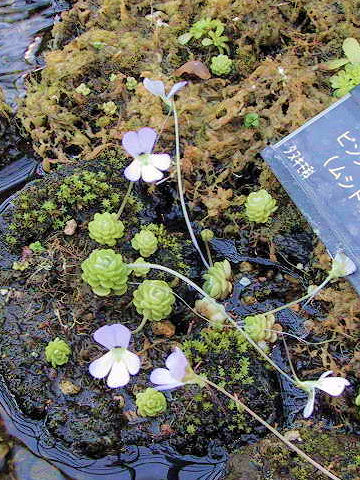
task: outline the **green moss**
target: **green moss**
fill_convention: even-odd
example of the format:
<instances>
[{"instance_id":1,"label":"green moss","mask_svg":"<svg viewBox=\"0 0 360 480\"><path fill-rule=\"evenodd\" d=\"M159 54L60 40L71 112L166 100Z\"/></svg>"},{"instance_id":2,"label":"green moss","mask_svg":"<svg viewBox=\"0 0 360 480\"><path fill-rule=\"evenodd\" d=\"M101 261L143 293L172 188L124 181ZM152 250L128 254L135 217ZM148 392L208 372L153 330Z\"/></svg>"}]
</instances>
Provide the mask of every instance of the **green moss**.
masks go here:
<instances>
[{"instance_id":1,"label":"green moss","mask_svg":"<svg viewBox=\"0 0 360 480\"><path fill-rule=\"evenodd\" d=\"M11 235L8 235L6 241L12 245L19 243L29 244L32 240L37 240L50 231L63 229L67 221L72 218L78 218L85 209L93 209L105 201L104 210L116 210L120 203L119 187L126 181L114 176L114 170L119 170L122 165L122 156L115 161L111 156L104 155L104 160L88 166L92 169L84 169L78 168L66 177L67 169L60 169L59 174L54 173L39 183L25 189L15 200L16 212L12 217L11 230ZM129 213L137 211L143 206L134 200L127 206ZM46 200L50 198L55 200Z\"/></svg>"}]
</instances>

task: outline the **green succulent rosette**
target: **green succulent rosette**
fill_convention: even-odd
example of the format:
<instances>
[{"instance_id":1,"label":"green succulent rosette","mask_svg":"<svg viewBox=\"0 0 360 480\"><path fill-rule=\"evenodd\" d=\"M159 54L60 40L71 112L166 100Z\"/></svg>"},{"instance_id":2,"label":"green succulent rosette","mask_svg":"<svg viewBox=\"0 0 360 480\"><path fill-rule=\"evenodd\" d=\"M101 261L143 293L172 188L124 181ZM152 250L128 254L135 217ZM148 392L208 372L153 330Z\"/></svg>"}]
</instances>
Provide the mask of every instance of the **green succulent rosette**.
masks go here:
<instances>
[{"instance_id":1,"label":"green succulent rosette","mask_svg":"<svg viewBox=\"0 0 360 480\"><path fill-rule=\"evenodd\" d=\"M141 392L136 395L136 404L139 414L144 417L154 417L161 414L166 410L167 406L166 398L163 393L153 388L148 388L142 392Z\"/></svg>"},{"instance_id":2,"label":"green succulent rosette","mask_svg":"<svg viewBox=\"0 0 360 480\"><path fill-rule=\"evenodd\" d=\"M133 292L133 302L138 313L148 320L159 321L167 317L171 312L175 301L175 297L172 290L166 282L161 280L144 280L138 288Z\"/></svg>"},{"instance_id":3,"label":"green succulent rosette","mask_svg":"<svg viewBox=\"0 0 360 480\"><path fill-rule=\"evenodd\" d=\"M274 331L275 318L273 314L268 315L262 314L250 316L245 317L244 322L244 330L254 341L259 342L270 342L272 343L276 341L277 337L276 331Z\"/></svg>"},{"instance_id":4,"label":"green succulent rosette","mask_svg":"<svg viewBox=\"0 0 360 480\"><path fill-rule=\"evenodd\" d=\"M142 230L135 235L131 242L131 244L134 249L139 251L142 257L146 258L153 254L157 250L158 246L158 241L156 237L153 232L146 230Z\"/></svg>"},{"instance_id":5,"label":"green succulent rosette","mask_svg":"<svg viewBox=\"0 0 360 480\"><path fill-rule=\"evenodd\" d=\"M265 223L269 218L271 214L277 210L276 200L264 189L262 189L257 192L250 193L245 204L245 213L249 220L259 223Z\"/></svg>"},{"instance_id":6,"label":"green succulent rosette","mask_svg":"<svg viewBox=\"0 0 360 480\"><path fill-rule=\"evenodd\" d=\"M221 262L215 262L213 266L209 268L203 276L205 282L203 286L203 290L211 297L217 299L225 299L231 293L232 289L232 283L230 282L231 274L231 268L230 264L228 260L225 260Z\"/></svg>"},{"instance_id":7,"label":"green succulent rosette","mask_svg":"<svg viewBox=\"0 0 360 480\"><path fill-rule=\"evenodd\" d=\"M133 267L132 270L134 276L139 277L144 277L149 273L150 269L151 268L139 268ZM135 264L141 264L146 263L146 259L145 261L144 258L140 257L133 262Z\"/></svg>"},{"instance_id":8,"label":"green succulent rosette","mask_svg":"<svg viewBox=\"0 0 360 480\"><path fill-rule=\"evenodd\" d=\"M94 293L100 296L106 296L110 294L123 295L127 289L127 282L130 271L125 263L123 262L121 254L117 254L111 249L98 249L93 251L90 255L81 265L82 271L83 271L82 278L84 281L90 285Z\"/></svg>"},{"instance_id":9,"label":"green succulent rosette","mask_svg":"<svg viewBox=\"0 0 360 480\"><path fill-rule=\"evenodd\" d=\"M123 222L118 219L115 213L104 212L106 213L96 213L93 220L89 223L88 227L89 231L89 236L98 243L103 245L114 246L116 243L117 239L122 237L124 233L124 226Z\"/></svg>"},{"instance_id":10,"label":"green succulent rosette","mask_svg":"<svg viewBox=\"0 0 360 480\"><path fill-rule=\"evenodd\" d=\"M45 349L45 356L47 361L55 368L60 365L66 364L71 353L71 349L69 345L63 340L57 337L52 341L49 342Z\"/></svg>"},{"instance_id":11,"label":"green succulent rosette","mask_svg":"<svg viewBox=\"0 0 360 480\"><path fill-rule=\"evenodd\" d=\"M214 57L212 57L210 67L211 70L214 74L219 76L224 75L228 75L231 71L233 62L232 61L228 56L224 54L221 54Z\"/></svg>"}]
</instances>

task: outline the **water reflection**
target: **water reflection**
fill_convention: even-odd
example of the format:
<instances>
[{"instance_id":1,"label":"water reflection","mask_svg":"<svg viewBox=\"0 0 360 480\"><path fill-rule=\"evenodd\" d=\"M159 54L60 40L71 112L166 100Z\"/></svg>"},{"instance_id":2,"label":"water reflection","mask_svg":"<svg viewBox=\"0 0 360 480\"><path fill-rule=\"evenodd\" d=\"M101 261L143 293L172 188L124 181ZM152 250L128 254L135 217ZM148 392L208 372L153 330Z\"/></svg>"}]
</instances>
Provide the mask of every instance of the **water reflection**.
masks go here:
<instances>
[{"instance_id":1,"label":"water reflection","mask_svg":"<svg viewBox=\"0 0 360 480\"><path fill-rule=\"evenodd\" d=\"M24 75L30 71L40 66L42 62L36 54L42 49L44 38L44 34L53 24L59 17L59 13L67 8L67 3L62 0L0 0L0 85L4 91L7 102L14 105L16 96L22 96L24 91Z\"/></svg>"},{"instance_id":2,"label":"water reflection","mask_svg":"<svg viewBox=\"0 0 360 480\"><path fill-rule=\"evenodd\" d=\"M154 445L147 447L130 446L125 452L95 460L78 456L61 446L56 444L45 428L42 421L29 419L23 415L18 407L14 398L7 389L4 381L0 377L0 412L9 433L20 440L37 457L27 453L22 450L17 450L19 458L28 462L28 469L23 466L14 467L20 472L26 471L29 477L20 477L20 480L49 480L46 476L38 476L38 471L50 472L55 480L62 480L64 477L51 467L47 469L45 462L39 463L35 458L39 457L50 462L70 478L74 480L218 480L224 479L228 457L224 450L214 445L210 448L207 456L197 457L189 455L183 456L178 455L174 449L165 445ZM28 472L35 472L36 476L30 476Z\"/></svg>"}]
</instances>

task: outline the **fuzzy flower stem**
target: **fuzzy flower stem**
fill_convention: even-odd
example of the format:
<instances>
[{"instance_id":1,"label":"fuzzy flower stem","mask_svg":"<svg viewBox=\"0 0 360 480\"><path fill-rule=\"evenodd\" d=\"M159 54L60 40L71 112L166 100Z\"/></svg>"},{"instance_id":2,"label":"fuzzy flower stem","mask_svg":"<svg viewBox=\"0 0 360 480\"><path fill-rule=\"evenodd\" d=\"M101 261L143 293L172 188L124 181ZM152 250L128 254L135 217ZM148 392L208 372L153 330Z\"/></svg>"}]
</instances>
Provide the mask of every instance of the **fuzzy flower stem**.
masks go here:
<instances>
[{"instance_id":1,"label":"fuzzy flower stem","mask_svg":"<svg viewBox=\"0 0 360 480\"><path fill-rule=\"evenodd\" d=\"M139 333L144 327L148 320L146 317L143 317L143 318L140 324L136 329L131 332L133 334Z\"/></svg>"},{"instance_id":2,"label":"fuzzy flower stem","mask_svg":"<svg viewBox=\"0 0 360 480\"><path fill-rule=\"evenodd\" d=\"M117 219L119 219L124 209L129 198L134 185L134 182L130 181L129 184L127 191L124 197L119 209L117 213Z\"/></svg>"},{"instance_id":3,"label":"fuzzy flower stem","mask_svg":"<svg viewBox=\"0 0 360 480\"><path fill-rule=\"evenodd\" d=\"M207 255L208 257L210 267L214 266L213 265L213 263L210 249L209 244L207 241L204 241L205 246Z\"/></svg>"},{"instance_id":4,"label":"fuzzy flower stem","mask_svg":"<svg viewBox=\"0 0 360 480\"><path fill-rule=\"evenodd\" d=\"M180 157L180 150L179 127L178 118L174 100L172 98L172 108L174 119L175 136L176 156L176 167L177 173L178 191L181 205L185 221L192 241L194 246L198 252L203 263L207 270L210 267L204 256L199 246L191 225L191 223L187 211L183 193L183 189L181 172Z\"/></svg>"},{"instance_id":5,"label":"fuzzy flower stem","mask_svg":"<svg viewBox=\"0 0 360 480\"><path fill-rule=\"evenodd\" d=\"M178 278L186 283L193 288L203 297L210 303L216 303L216 301L211 297L201 288L187 277L176 271L164 266L156 264L148 263L138 263L134 264L128 264L128 268L140 268L153 269L163 271ZM231 323L233 327L239 330L246 339L261 356L277 370L280 374L284 376L292 383L296 386L296 381L293 379L274 362L261 348L230 316L227 316L227 320Z\"/></svg>"},{"instance_id":6,"label":"fuzzy flower stem","mask_svg":"<svg viewBox=\"0 0 360 480\"><path fill-rule=\"evenodd\" d=\"M236 397L227 391L222 387L216 384L205 378L199 376L199 380L200 379L207 384L220 392L229 398L233 401L243 410L244 410L264 426L278 438L290 449L297 453L301 457L312 465L318 470L326 476L334 480L341 480L337 476L333 474L328 470L310 457L304 452L291 442L284 437L284 436L268 423L259 416L246 405Z\"/></svg>"},{"instance_id":7,"label":"fuzzy flower stem","mask_svg":"<svg viewBox=\"0 0 360 480\"><path fill-rule=\"evenodd\" d=\"M328 282L333 278L329 275L315 290L307 294L300 298L281 306L269 311L264 312L265 316L266 315L274 314L282 310L290 307L300 303L305 300L309 300L317 294L321 289L325 287Z\"/></svg>"}]
</instances>

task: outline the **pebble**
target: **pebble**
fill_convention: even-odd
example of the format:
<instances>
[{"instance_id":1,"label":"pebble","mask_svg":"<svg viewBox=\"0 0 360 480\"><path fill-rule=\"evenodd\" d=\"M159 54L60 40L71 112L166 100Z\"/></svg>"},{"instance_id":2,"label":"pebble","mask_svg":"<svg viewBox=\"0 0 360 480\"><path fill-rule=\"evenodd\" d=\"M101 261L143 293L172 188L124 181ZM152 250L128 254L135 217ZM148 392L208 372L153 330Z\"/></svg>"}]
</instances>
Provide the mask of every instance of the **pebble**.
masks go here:
<instances>
[{"instance_id":1,"label":"pebble","mask_svg":"<svg viewBox=\"0 0 360 480\"><path fill-rule=\"evenodd\" d=\"M75 232L77 227L77 223L73 218L66 223L64 230L64 234L70 236L74 235Z\"/></svg>"}]
</instances>

